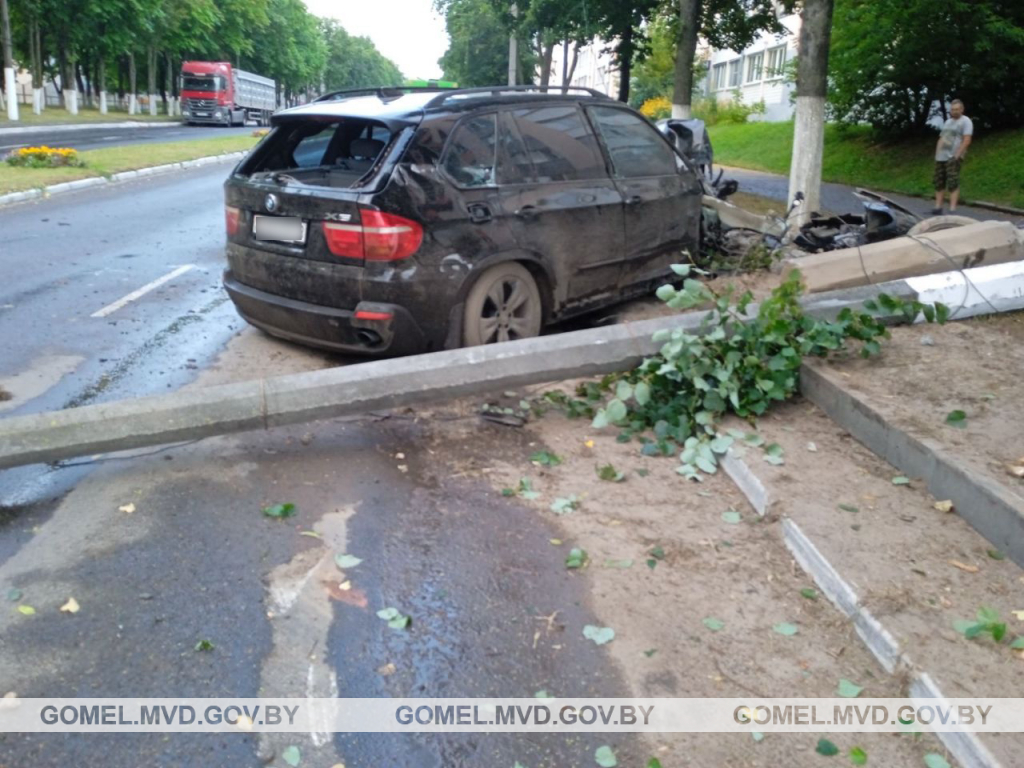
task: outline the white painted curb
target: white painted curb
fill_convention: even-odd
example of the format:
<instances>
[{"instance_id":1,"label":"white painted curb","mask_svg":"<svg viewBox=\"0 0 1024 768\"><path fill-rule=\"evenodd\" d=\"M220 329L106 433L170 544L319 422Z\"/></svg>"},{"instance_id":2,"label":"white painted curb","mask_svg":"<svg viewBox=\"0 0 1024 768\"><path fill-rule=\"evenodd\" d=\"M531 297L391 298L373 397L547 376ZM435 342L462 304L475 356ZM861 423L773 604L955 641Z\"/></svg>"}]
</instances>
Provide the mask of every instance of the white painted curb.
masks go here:
<instances>
[{"instance_id":1,"label":"white painted curb","mask_svg":"<svg viewBox=\"0 0 1024 768\"><path fill-rule=\"evenodd\" d=\"M80 123L65 125L44 125L22 126L11 128L0 128L0 138L8 136L14 136L35 133L66 133L87 130L124 129L122 128L137 129L164 128L169 127L181 127L182 123L179 120L154 122L144 121L100 122L92 123Z\"/></svg>"},{"instance_id":2,"label":"white painted curb","mask_svg":"<svg viewBox=\"0 0 1024 768\"><path fill-rule=\"evenodd\" d=\"M219 155L207 156L191 160L121 172L113 174L109 177L92 177L4 195L0 195L0 207L72 191L161 174L173 171L203 166L218 162L238 160L247 155L247 150Z\"/></svg>"},{"instance_id":3,"label":"white painted curb","mask_svg":"<svg viewBox=\"0 0 1024 768\"><path fill-rule=\"evenodd\" d=\"M792 519L784 517L782 521L783 541L802 570L812 578L822 593L846 616L853 622L855 630L867 648L889 674L910 673L909 693L913 699L947 699L928 673L917 669L901 649L897 640L860 602L855 591ZM964 768L1001 768L1001 764L984 745L977 734L966 732L936 733L937 737ZM758 513L763 516L773 500L762 482L744 461L730 453L723 456L722 467Z\"/></svg>"}]
</instances>

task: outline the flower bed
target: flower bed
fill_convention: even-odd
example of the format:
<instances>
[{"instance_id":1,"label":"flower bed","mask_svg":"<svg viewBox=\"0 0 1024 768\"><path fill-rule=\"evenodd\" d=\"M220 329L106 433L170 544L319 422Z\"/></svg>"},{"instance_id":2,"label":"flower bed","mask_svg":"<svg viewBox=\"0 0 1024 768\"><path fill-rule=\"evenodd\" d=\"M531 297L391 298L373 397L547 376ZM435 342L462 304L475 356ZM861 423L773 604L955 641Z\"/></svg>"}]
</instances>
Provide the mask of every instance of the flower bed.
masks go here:
<instances>
[{"instance_id":1,"label":"flower bed","mask_svg":"<svg viewBox=\"0 0 1024 768\"><path fill-rule=\"evenodd\" d=\"M6 156L5 160L8 165L19 167L40 168L73 167L82 167L86 164L79 156L76 150L71 148L54 148L46 146L38 147L25 147L13 151Z\"/></svg>"}]
</instances>

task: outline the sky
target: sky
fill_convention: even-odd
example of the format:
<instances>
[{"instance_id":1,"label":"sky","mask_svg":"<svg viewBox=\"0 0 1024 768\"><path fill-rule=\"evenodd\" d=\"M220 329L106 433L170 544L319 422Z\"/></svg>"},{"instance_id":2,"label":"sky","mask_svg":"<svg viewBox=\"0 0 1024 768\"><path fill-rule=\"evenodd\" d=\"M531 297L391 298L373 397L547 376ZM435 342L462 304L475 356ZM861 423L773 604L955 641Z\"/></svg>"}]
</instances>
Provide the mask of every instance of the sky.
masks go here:
<instances>
[{"instance_id":1,"label":"sky","mask_svg":"<svg viewBox=\"0 0 1024 768\"><path fill-rule=\"evenodd\" d=\"M383 55L394 61L406 78L439 78L442 74L437 62L448 46L443 18L434 12L432 0L304 0L310 12L318 16L334 18L351 34L370 38Z\"/></svg>"}]
</instances>

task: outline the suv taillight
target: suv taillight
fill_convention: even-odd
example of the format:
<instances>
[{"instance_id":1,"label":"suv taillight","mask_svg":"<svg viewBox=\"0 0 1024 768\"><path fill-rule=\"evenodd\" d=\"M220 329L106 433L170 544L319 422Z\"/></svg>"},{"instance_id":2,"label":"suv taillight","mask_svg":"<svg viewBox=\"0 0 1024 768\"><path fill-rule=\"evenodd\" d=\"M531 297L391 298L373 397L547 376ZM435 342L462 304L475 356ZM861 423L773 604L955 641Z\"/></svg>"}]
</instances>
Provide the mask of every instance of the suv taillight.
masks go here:
<instances>
[{"instance_id":1,"label":"suv taillight","mask_svg":"<svg viewBox=\"0 0 1024 768\"><path fill-rule=\"evenodd\" d=\"M237 234L240 214L240 208L229 206L225 206L225 217L226 231L228 236L233 236Z\"/></svg>"},{"instance_id":2,"label":"suv taillight","mask_svg":"<svg viewBox=\"0 0 1024 768\"><path fill-rule=\"evenodd\" d=\"M327 245L332 254L339 257L378 262L396 261L408 258L420 247L423 237L423 228L419 223L393 214L363 209L361 213L361 224L342 224L331 222L323 222L323 230Z\"/></svg>"}]
</instances>

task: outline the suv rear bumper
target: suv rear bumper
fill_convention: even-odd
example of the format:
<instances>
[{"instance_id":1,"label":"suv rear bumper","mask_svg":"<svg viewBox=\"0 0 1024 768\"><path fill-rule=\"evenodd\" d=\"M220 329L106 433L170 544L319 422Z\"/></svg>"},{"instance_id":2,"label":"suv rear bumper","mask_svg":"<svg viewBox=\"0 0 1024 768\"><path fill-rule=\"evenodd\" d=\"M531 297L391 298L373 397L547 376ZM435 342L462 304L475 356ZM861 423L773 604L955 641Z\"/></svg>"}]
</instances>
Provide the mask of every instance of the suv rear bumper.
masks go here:
<instances>
[{"instance_id":1,"label":"suv rear bumper","mask_svg":"<svg viewBox=\"0 0 1024 768\"><path fill-rule=\"evenodd\" d=\"M237 281L230 271L225 271L223 281L224 287L240 315L249 323L274 336L306 345L337 352L383 357L410 354L423 351L425 345L422 331L406 309L398 305L361 302L352 310L338 309L282 297L247 286ZM359 312L370 313L372 317L357 317Z\"/></svg>"}]
</instances>

